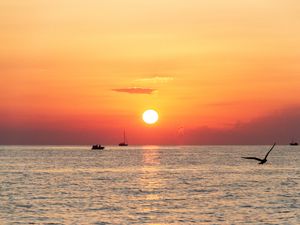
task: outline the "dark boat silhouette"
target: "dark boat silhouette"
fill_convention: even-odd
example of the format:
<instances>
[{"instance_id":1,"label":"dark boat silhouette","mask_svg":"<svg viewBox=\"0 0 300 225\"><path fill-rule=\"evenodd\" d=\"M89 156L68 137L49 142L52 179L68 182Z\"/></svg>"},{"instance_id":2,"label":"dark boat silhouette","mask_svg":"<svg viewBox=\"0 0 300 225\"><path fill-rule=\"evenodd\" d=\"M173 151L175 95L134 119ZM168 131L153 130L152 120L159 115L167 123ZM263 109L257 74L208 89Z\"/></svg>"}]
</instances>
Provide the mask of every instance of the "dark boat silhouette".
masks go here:
<instances>
[{"instance_id":1,"label":"dark boat silhouette","mask_svg":"<svg viewBox=\"0 0 300 225\"><path fill-rule=\"evenodd\" d=\"M298 144L298 142L291 141L293 142L289 143L289 145L293 146L297 146Z\"/></svg>"},{"instance_id":2,"label":"dark boat silhouette","mask_svg":"<svg viewBox=\"0 0 300 225\"><path fill-rule=\"evenodd\" d=\"M94 150L103 150L105 147L98 144L94 145L93 145L91 149Z\"/></svg>"},{"instance_id":3,"label":"dark boat silhouette","mask_svg":"<svg viewBox=\"0 0 300 225\"><path fill-rule=\"evenodd\" d=\"M255 157L243 157L241 158L248 159L253 159L259 161L258 165L259 164L263 164L267 162L267 157L272 150L276 144L275 142L273 145L267 153L263 159L262 159Z\"/></svg>"},{"instance_id":4,"label":"dark boat silhouette","mask_svg":"<svg viewBox=\"0 0 300 225\"><path fill-rule=\"evenodd\" d=\"M128 146L127 138L126 137L125 131L124 129L123 136L123 142L119 143L119 146Z\"/></svg>"}]
</instances>

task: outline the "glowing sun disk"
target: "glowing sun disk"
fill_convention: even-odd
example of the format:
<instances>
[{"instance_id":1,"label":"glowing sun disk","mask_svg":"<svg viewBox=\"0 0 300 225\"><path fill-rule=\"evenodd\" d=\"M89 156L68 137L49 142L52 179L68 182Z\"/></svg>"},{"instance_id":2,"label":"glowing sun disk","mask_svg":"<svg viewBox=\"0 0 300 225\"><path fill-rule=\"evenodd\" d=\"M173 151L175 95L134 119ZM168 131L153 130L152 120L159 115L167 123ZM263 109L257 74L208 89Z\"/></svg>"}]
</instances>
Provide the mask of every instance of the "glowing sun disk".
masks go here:
<instances>
[{"instance_id":1,"label":"glowing sun disk","mask_svg":"<svg viewBox=\"0 0 300 225\"><path fill-rule=\"evenodd\" d=\"M158 118L159 117L157 112L155 110L149 109L150 110L146 110L143 114L143 119L145 123L149 124L153 124L157 122Z\"/></svg>"}]
</instances>

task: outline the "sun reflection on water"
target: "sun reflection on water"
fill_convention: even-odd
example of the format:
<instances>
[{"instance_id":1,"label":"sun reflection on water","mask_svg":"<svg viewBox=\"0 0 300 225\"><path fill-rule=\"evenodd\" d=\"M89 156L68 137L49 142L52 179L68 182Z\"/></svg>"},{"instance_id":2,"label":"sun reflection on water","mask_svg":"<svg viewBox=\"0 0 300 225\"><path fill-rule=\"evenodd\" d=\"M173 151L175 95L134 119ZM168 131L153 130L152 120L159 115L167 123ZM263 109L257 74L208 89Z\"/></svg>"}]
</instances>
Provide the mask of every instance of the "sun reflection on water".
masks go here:
<instances>
[{"instance_id":1,"label":"sun reflection on water","mask_svg":"<svg viewBox=\"0 0 300 225\"><path fill-rule=\"evenodd\" d=\"M144 213L148 213L159 212L161 211L161 207L159 203L164 197L164 191L166 187L166 183L164 181L161 176L160 161L160 151L158 146L144 146L142 152L142 156L143 166L140 174L139 183L141 190L143 194L141 197L143 202L141 209ZM160 222L155 224L161 224Z\"/></svg>"}]
</instances>

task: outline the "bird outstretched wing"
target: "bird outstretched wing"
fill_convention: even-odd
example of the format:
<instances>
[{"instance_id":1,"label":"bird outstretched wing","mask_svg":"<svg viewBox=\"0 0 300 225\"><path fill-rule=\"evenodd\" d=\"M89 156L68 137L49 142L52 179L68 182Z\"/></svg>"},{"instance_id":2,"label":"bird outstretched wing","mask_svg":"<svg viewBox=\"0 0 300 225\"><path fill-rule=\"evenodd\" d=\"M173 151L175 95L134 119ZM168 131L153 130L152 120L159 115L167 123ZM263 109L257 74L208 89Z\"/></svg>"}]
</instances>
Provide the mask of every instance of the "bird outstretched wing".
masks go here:
<instances>
[{"instance_id":1,"label":"bird outstretched wing","mask_svg":"<svg viewBox=\"0 0 300 225\"><path fill-rule=\"evenodd\" d=\"M254 157L243 157L241 158L248 159L253 159L259 161L263 161L261 159Z\"/></svg>"},{"instance_id":2,"label":"bird outstretched wing","mask_svg":"<svg viewBox=\"0 0 300 225\"><path fill-rule=\"evenodd\" d=\"M272 147L270 149L266 155L264 159L266 159L269 154L272 150L276 144L275 142Z\"/></svg>"}]
</instances>

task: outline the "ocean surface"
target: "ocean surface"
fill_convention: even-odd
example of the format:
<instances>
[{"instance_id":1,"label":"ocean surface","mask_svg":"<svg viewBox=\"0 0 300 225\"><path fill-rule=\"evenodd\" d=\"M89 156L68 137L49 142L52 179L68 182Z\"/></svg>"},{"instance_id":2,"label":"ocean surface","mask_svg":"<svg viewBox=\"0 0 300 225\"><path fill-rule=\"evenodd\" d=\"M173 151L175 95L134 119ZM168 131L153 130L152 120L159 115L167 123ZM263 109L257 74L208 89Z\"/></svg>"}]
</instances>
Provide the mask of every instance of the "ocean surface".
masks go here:
<instances>
[{"instance_id":1,"label":"ocean surface","mask_svg":"<svg viewBox=\"0 0 300 225\"><path fill-rule=\"evenodd\" d=\"M132 146L128 147L106 146L105 150L90 150L90 146L0 146L0 224L139 224L300 224L300 146L276 146L268 157L268 163L259 166L255 160L242 159L241 156L254 156L263 158L271 146Z\"/></svg>"}]
</instances>

